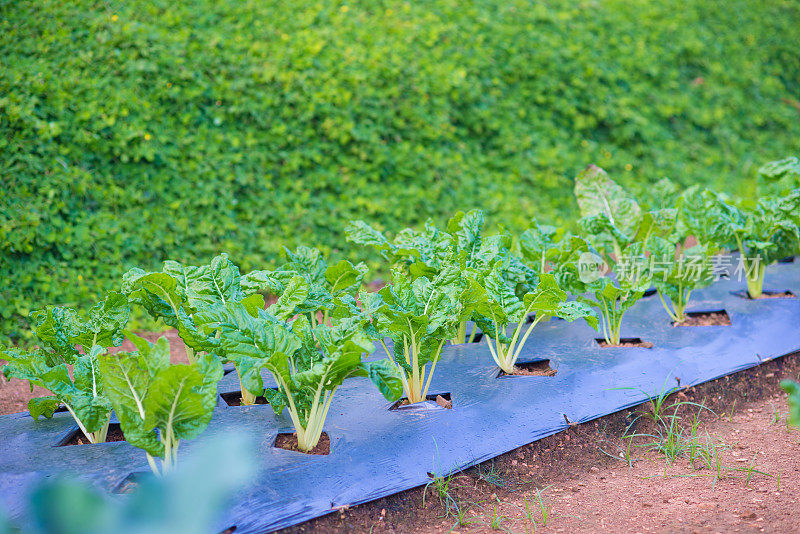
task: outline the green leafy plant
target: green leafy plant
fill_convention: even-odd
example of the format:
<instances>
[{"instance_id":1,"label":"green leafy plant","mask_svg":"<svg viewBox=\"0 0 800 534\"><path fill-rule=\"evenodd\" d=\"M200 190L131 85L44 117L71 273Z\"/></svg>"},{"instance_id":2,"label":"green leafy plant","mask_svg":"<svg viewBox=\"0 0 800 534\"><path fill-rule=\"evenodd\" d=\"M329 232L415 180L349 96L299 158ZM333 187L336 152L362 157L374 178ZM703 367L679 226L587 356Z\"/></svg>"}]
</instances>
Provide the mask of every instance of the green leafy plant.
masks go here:
<instances>
[{"instance_id":1,"label":"green leafy plant","mask_svg":"<svg viewBox=\"0 0 800 534\"><path fill-rule=\"evenodd\" d=\"M218 346L215 342L216 332L200 332L194 322L193 315L203 310L233 302L239 302L248 309L253 310L265 307L264 297L256 291L281 288L281 283L277 279L264 276L259 277L257 282L252 280L245 284L237 266L230 261L225 253L212 258L209 264L201 266L186 266L174 261L165 261L162 272L147 272L141 269L132 269L124 275L122 289L132 303L139 305L153 317L176 329L187 347L187 353L190 363L196 362L200 354L213 351ZM247 404L255 403L255 397L242 387L242 403ZM277 306L290 308L289 313L295 310L284 298ZM307 295L303 295L300 299L305 300Z\"/></svg>"},{"instance_id":2,"label":"green leafy plant","mask_svg":"<svg viewBox=\"0 0 800 534\"><path fill-rule=\"evenodd\" d=\"M217 399L217 383L223 375L222 366L218 358L210 354L203 354L192 364L171 365L169 341L163 336L154 344L129 332L128 337L139 351L100 355L98 360L100 372L105 384L108 398L119 420L126 441L145 451L149 465L156 475L173 470L177 462L179 446L182 440L195 438L205 430L212 416ZM160 466L154 459L160 458Z\"/></svg>"},{"instance_id":3,"label":"green leafy plant","mask_svg":"<svg viewBox=\"0 0 800 534\"><path fill-rule=\"evenodd\" d=\"M205 330L219 332L219 348L229 360L235 362L244 388L256 395L264 395L277 415L286 409L295 428L299 450L306 452L312 450L319 442L334 393L346 378L361 376L369 377L387 399L396 400L401 392L400 382L388 361L362 362L362 354L374 349L374 345L364 329L368 319L361 315L350 315L347 308L336 309L328 323L320 323L313 326L305 315L301 314L290 322L286 321L288 313L279 311L291 308L280 301L266 309L249 309L241 303L230 302L196 314L197 323ZM280 299L300 301L299 295L308 294L308 282L297 275L294 279L298 285L305 284L305 289L283 294ZM260 374L261 368L270 371L278 385L278 390L265 388Z\"/></svg>"},{"instance_id":4,"label":"green leafy plant","mask_svg":"<svg viewBox=\"0 0 800 534\"><path fill-rule=\"evenodd\" d=\"M537 286L520 299L505 282L500 264L496 264L487 275L477 278L476 283L484 292L477 308L482 317L487 317L488 321L481 319L481 328L490 338L488 345L494 361L507 374L514 373L517 360L529 336L538 323L551 317L558 317L571 321L584 317L588 323L596 328L597 319L593 311L583 303L567 301L567 293L560 288L552 274L541 274ZM526 319L530 313L536 313L534 318L528 325ZM515 324L513 331L507 336L509 324Z\"/></svg>"},{"instance_id":5,"label":"green leafy plant","mask_svg":"<svg viewBox=\"0 0 800 534\"><path fill-rule=\"evenodd\" d=\"M421 276L412 281L409 275L399 265L392 268L392 284L386 286L376 293L361 293L360 298L364 304L365 312L373 316L374 333L393 362L401 378L404 392L409 403L424 402L436 366L441 356L444 344L458 330L461 319L472 312L481 290L474 281L463 276L463 272L457 265L451 265L432 278ZM389 350L383 338L391 338L394 350Z\"/></svg>"},{"instance_id":6,"label":"green leafy plant","mask_svg":"<svg viewBox=\"0 0 800 534\"><path fill-rule=\"evenodd\" d=\"M587 238L600 254L591 261L580 257L577 269L571 268L564 271L569 280L565 283L576 293L589 293L578 297L579 301L598 307L602 320L602 333L607 344L616 345L620 343L623 316L643 295L651 283L651 274L647 267L645 246L651 239L668 233L674 226L677 212L675 208L665 208L647 211L641 208L633 195L610 179L604 170L591 164L575 178L575 194L582 214L581 225L587 233ZM587 262L595 265L604 264L610 267L614 277L599 276L600 271L595 268L589 273L585 272Z\"/></svg>"},{"instance_id":7,"label":"green leafy plant","mask_svg":"<svg viewBox=\"0 0 800 534\"><path fill-rule=\"evenodd\" d=\"M482 235L484 216L481 210L472 210L466 213L460 211L448 220L446 231L439 230L430 220L426 222L424 232L408 228L399 232L391 242L381 233L362 221L351 222L346 229L347 240L359 244L372 247L379 252L394 266L401 266L409 275L412 281L421 276L433 279L456 264L463 270L471 269L484 270L502 260L504 266L503 277L521 295L536 282L536 272L522 262L520 258L511 253L512 237L508 232L487 236ZM477 319L469 308L464 308L458 320L458 326L450 340L453 345L473 341L478 332L474 327L467 338L468 320Z\"/></svg>"},{"instance_id":8,"label":"green leafy plant","mask_svg":"<svg viewBox=\"0 0 800 534\"><path fill-rule=\"evenodd\" d=\"M719 235L732 236L732 240L740 253L740 257L747 282L747 290L750 298L759 298L762 294L766 267L784 257L797 254L800 249L800 231L797 226L800 221L800 189L795 189L789 194L776 197L761 198L754 204L743 203L739 206L725 201L720 195L706 192L709 221L713 221L714 227Z\"/></svg>"},{"instance_id":9,"label":"green leafy plant","mask_svg":"<svg viewBox=\"0 0 800 534\"><path fill-rule=\"evenodd\" d=\"M798 428L800 428L800 383L790 380L784 380L779 384L788 395L789 411L787 418L787 425L793 425Z\"/></svg>"},{"instance_id":10,"label":"green leafy plant","mask_svg":"<svg viewBox=\"0 0 800 534\"><path fill-rule=\"evenodd\" d=\"M0 354L8 363L1 369L6 378L17 378L48 389L53 395L31 399L27 405L32 416L36 419L41 416L51 418L56 409L62 405L69 411L81 431L90 443L98 443L106 440L111 408L106 395L104 379L98 368L98 360L109 347L121 344L123 340L123 330L128 320L130 309L125 295L110 291L104 300L91 309L87 316L82 316L72 308L48 306L31 314L32 326L37 338L44 346L28 351L9 349Z\"/></svg>"},{"instance_id":11,"label":"green leafy plant","mask_svg":"<svg viewBox=\"0 0 800 534\"><path fill-rule=\"evenodd\" d=\"M794 189L800 187L800 158L796 157L789 157L783 159L769 162L765 164L758 169L758 187L760 195L778 195L787 193Z\"/></svg>"},{"instance_id":12,"label":"green leafy plant","mask_svg":"<svg viewBox=\"0 0 800 534\"><path fill-rule=\"evenodd\" d=\"M246 290L256 290L276 295L282 294L287 286L296 275L302 276L309 284L309 295L296 311L307 316L312 326L328 322L331 310L337 300L347 296L353 297L357 294L368 271L367 265L362 262L355 264L343 259L336 263L329 265L322 254L318 249L302 246L293 251L286 249L285 253L289 261L272 271L264 270L252 271L242 278L242 287Z\"/></svg>"}]
</instances>

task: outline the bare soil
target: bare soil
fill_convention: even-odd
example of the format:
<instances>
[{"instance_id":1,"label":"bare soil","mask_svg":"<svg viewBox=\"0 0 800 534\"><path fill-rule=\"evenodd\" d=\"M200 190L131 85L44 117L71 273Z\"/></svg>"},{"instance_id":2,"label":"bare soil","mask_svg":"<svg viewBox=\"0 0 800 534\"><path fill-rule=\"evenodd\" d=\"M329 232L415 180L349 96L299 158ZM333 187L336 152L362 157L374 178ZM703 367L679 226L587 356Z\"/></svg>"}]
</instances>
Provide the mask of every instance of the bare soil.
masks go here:
<instances>
[{"instance_id":1,"label":"bare soil","mask_svg":"<svg viewBox=\"0 0 800 534\"><path fill-rule=\"evenodd\" d=\"M316 455L328 455L330 452L330 439L327 433L323 432L317 445L309 451L302 451L299 449L297 437L296 433L282 433L277 435L274 445L275 447L307 454Z\"/></svg>"},{"instance_id":2,"label":"bare soil","mask_svg":"<svg viewBox=\"0 0 800 534\"><path fill-rule=\"evenodd\" d=\"M443 393L445 394L427 395L426 401L431 401L446 409L452 409L452 401L449 393ZM403 397L391 405L389 409L392 410L396 410L406 406L410 406L412 403L407 398Z\"/></svg>"},{"instance_id":3,"label":"bare soil","mask_svg":"<svg viewBox=\"0 0 800 534\"><path fill-rule=\"evenodd\" d=\"M752 298L746 290L734 292L736 296L750 300L757 300L779 298L796 298L796 295L790 291L780 291L764 290L760 296L754 299Z\"/></svg>"},{"instance_id":4,"label":"bare soil","mask_svg":"<svg viewBox=\"0 0 800 534\"><path fill-rule=\"evenodd\" d=\"M515 366L511 376L532 376L551 377L557 375L557 370L550 368L550 360L539 360L541 361L520 363ZM510 375L501 370L498 376L508 376Z\"/></svg>"},{"instance_id":5,"label":"bare soil","mask_svg":"<svg viewBox=\"0 0 800 534\"><path fill-rule=\"evenodd\" d=\"M619 344L611 344L607 343L604 339L596 339L596 341L600 347L609 348L628 347L651 348L655 345L651 342L643 341L638 338L621 338Z\"/></svg>"},{"instance_id":6,"label":"bare soil","mask_svg":"<svg viewBox=\"0 0 800 534\"><path fill-rule=\"evenodd\" d=\"M786 425L787 402L777 383L784 378L799 378L800 356L793 355L701 385L680 390L666 402L695 402L708 408L691 411L686 403L680 425L685 431L693 415L698 414L700 441L709 440L718 450L721 478L715 470L680 459L671 465L661 454L643 449L648 440L640 438L630 452L631 462L625 460L627 441L620 438L635 420L637 433L645 434L654 430L641 415L652 412L651 402L576 426L464 471L437 480L446 489L439 493L436 482L355 507L335 509L332 514L281 531L285 533L407 533L570 532L713 533L744 532L799 532L800 517L800 431Z\"/></svg>"},{"instance_id":7,"label":"bare soil","mask_svg":"<svg viewBox=\"0 0 800 534\"><path fill-rule=\"evenodd\" d=\"M678 323L673 323L673 326L680 327L705 326L731 326L730 316L723 310L720 311L704 312L688 312L685 321Z\"/></svg>"},{"instance_id":8,"label":"bare soil","mask_svg":"<svg viewBox=\"0 0 800 534\"><path fill-rule=\"evenodd\" d=\"M119 424L117 423L113 423L109 425L106 437L106 442L114 442L125 441L125 438ZM62 444L62 446L83 445L91 445L91 442L89 442L80 430L77 430L68 441Z\"/></svg>"}]
</instances>

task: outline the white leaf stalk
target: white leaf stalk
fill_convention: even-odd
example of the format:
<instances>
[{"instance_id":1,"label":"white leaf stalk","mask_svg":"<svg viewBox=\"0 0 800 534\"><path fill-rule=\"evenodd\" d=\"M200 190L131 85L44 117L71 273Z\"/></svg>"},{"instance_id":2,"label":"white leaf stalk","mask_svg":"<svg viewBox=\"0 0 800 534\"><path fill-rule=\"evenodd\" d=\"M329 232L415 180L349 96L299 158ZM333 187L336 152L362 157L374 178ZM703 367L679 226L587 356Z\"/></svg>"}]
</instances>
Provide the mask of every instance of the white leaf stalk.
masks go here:
<instances>
[{"instance_id":1,"label":"white leaf stalk","mask_svg":"<svg viewBox=\"0 0 800 534\"><path fill-rule=\"evenodd\" d=\"M411 328L410 338L404 334L403 339L403 355L405 362L411 369L410 374L405 367L395 364L401 379L406 399L411 404L426 401L431 380L442 351L444 340L440 342L433 357L430 369L426 371L425 364L420 365L421 341L417 340ZM383 341L381 342L390 360L395 360Z\"/></svg>"},{"instance_id":2,"label":"white leaf stalk","mask_svg":"<svg viewBox=\"0 0 800 534\"><path fill-rule=\"evenodd\" d=\"M306 418L306 425L302 424L301 414L295 402L290 389L279 373L273 373L279 386L286 395L288 401L287 406L297 437L299 449L304 452L308 452L314 449L318 444L322 434L324 425L331 403L332 398L337 388L326 391L324 387L327 382L328 370L318 384L309 412Z\"/></svg>"},{"instance_id":3,"label":"white leaf stalk","mask_svg":"<svg viewBox=\"0 0 800 534\"><path fill-rule=\"evenodd\" d=\"M547 317L547 315L537 313L534 319L531 323L526 325L525 319L530 311L530 307L524 313L521 320L515 328L510 341L507 343L502 343L496 338L489 338L488 341L489 350L494 360L504 373L509 374L513 374L515 370L515 366L522 349L531 333L536 325ZM501 335L496 318L493 314L493 324L498 337Z\"/></svg>"}]
</instances>

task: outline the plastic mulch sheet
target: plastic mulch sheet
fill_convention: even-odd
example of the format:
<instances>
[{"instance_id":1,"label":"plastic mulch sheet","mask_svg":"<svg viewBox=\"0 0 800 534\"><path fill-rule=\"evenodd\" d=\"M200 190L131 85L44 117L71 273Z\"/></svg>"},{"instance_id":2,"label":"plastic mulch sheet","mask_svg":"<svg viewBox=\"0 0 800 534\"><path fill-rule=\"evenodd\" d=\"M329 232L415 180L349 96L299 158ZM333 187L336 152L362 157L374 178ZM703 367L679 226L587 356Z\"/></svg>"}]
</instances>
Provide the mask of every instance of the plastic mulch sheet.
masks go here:
<instances>
[{"instance_id":1,"label":"plastic mulch sheet","mask_svg":"<svg viewBox=\"0 0 800 534\"><path fill-rule=\"evenodd\" d=\"M638 337L655 345L651 348L602 348L594 341L599 335L582 321L571 323L556 319L537 325L519 361L550 360L555 376L499 376L485 342L449 347L437 367L429 393L451 395L452 410L430 402L399 410L389 410L390 405L366 379L349 379L337 392L324 429L331 438L330 455L308 455L273 447L277 433L293 431L287 415L276 417L270 406L230 407L221 402L207 431L196 441L181 443L181 455L188 454L197 443L219 433L239 433L254 437L259 446L260 460L258 480L238 495L219 529L235 526L237 534L263 532L299 523L330 512L339 507L365 502L427 483L430 473L445 474L483 461L565 429L569 422L583 422L624 409L674 387L695 385L800 350L800 298L749 300L733 295L746 284L731 279L694 292L689 311L726 310L731 326L673 327L656 295L642 300L624 317L623 337ZM0 417L0 506L13 517L24 512L24 495L41 478L63 471L79 474L104 490L113 491L130 473L148 471L144 453L124 442L76 446L53 446L75 427L68 413L58 413L53 419L36 422L26 413ZM768 269L765 288L800 292L800 263L779 264ZM237 377L230 373L220 382L220 393L239 390Z\"/></svg>"}]
</instances>

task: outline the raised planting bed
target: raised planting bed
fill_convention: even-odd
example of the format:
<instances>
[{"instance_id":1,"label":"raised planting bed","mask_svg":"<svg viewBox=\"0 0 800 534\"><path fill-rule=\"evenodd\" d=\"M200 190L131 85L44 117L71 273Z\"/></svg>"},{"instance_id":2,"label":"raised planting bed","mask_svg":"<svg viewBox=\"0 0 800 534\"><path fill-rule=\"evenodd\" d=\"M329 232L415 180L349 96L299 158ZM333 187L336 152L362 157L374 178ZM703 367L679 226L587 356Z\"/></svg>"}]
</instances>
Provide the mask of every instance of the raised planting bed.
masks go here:
<instances>
[{"instance_id":1,"label":"raised planting bed","mask_svg":"<svg viewBox=\"0 0 800 534\"><path fill-rule=\"evenodd\" d=\"M485 342L445 347L427 395L449 395L451 410L431 401L426 409L394 409L375 387L366 387L367 378L350 378L339 389L324 426L326 454L307 454L275 446L290 446L294 428L285 412L277 418L269 405L230 406L220 398L206 433L182 445L182 455L218 434L237 433L257 441L260 453L259 473L256 483L240 491L219 527L220 532L235 525L237 533L257 533L292 525L333 511L427 483L430 473L443 474L470 466L565 429L571 423L584 422L640 403L666 390L695 385L800 350L800 300L792 298L750 300L733 295L743 283L723 280L694 293L687 312L725 312L731 324L674 327L657 299L644 299L626 313L621 338L639 338L653 344L652 348L598 346L597 332L581 321L543 321L522 349L517 365L546 360L553 376L501 376ZM63 471L79 474L107 493L135 485L136 474L150 471L142 451L123 441L91 445L57 446L75 427L70 414L63 412L37 422L24 413L0 417L0 506L14 516L23 512L25 495L37 481ZM767 284L771 290L800 292L800 264L788 263L768 267ZM229 373L217 384L220 395L240 391L237 373ZM385 357L382 346L371 359Z\"/></svg>"}]
</instances>

